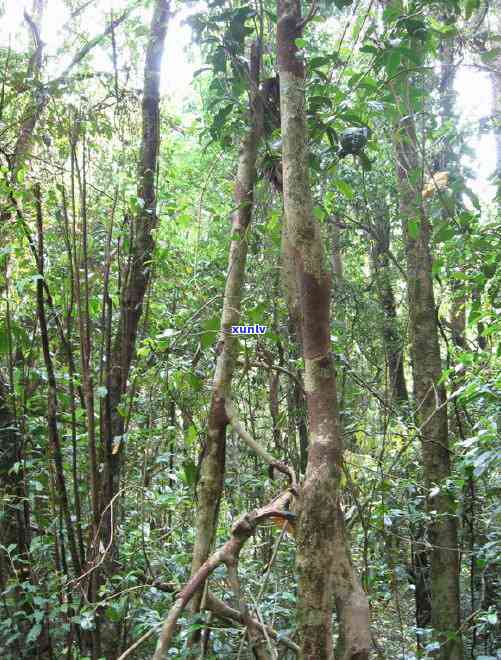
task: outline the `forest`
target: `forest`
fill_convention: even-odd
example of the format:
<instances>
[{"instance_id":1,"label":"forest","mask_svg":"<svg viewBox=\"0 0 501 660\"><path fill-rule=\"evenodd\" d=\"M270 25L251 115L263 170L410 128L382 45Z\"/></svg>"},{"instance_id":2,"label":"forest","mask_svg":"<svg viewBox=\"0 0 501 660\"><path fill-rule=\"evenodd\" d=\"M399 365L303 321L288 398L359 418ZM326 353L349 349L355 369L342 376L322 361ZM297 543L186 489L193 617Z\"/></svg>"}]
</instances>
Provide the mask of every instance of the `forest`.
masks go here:
<instances>
[{"instance_id":1,"label":"forest","mask_svg":"<svg viewBox=\"0 0 501 660\"><path fill-rule=\"evenodd\" d=\"M501 660L501 97L501 0L1 0L0 9L0 659L4 660L161 660L169 658L287 660Z\"/></svg>"}]
</instances>

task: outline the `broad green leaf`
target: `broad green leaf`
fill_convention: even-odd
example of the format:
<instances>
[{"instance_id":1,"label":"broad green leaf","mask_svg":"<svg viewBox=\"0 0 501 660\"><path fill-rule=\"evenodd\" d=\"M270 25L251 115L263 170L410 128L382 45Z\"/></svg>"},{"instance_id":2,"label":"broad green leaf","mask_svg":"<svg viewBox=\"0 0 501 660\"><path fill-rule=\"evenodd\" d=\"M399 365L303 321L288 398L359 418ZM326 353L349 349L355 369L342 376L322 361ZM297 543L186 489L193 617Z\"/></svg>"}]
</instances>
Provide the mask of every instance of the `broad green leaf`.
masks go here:
<instances>
[{"instance_id":1,"label":"broad green leaf","mask_svg":"<svg viewBox=\"0 0 501 660\"><path fill-rule=\"evenodd\" d=\"M447 220L437 227L435 234L435 239L439 242L443 242L451 239L455 234L455 230Z\"/></svg>"},{"instance_id":2,"label":"broad green leaf","mask_svg":"<svg viewBox=\"0 0 501 660\"><path fill-rule=\"evenodd\" d=\"M197 467L194 461L189 458L184 461L183 464L184 482L189 486L194 486L196 482L197 474Z\"/></svg>"},{"instance_id":3,"label":"broad green leaf","mask_svg":"<svg viewBox=\"0 0 501 660\"><path fill-rule=\"evenodd\" d=\"M185 442L187 446L192 446L195 442L197 438L198 433L196 428L194 425L190 425L186 431L185 434Z\"/></svg>"},{"instance_id":4,"label":"broad green leaf","mask_svg":"<svg viewBox=\"0 0 501 660\"><path fill-rule=\"evenodd\" d=\"M415 240L419 237L420 229L420 220L418 219L412 219L408 221L408 232L410 237L414 240Z\"/></svg>"},{"instance_id":5,"label":"broad green leaf","mask_svg":"<svg viewBox=\"0 0 501 660\"><path fill-rule=\"evenodd\" d=\"M322 221L325 217L326 214L324 209L320 206L316 206L315 208L314 206L313 213L314 215L317 220Z\"/></svg>"},{"instance_id":6,"label":"broad green leaf","mask_svg":"<svg viewBox=\"0 0 501 660\"><path fill-rule=\"evenodd\" d=\"M207 320L203 324L203 332L200 339L202 346L202 348L206 348L210 346L215 342L220 326L220 317L218 316Z\"/></svg>"},{"instance_id":7,"label":"broad green leaf","mask_svg":"<svg viewBox=\"0 0 501 660\"><path fill-rule=\"evenodd\" d=\"M389 77L393 77L397 71L400 64L401 58L401 53L399 49L393 48L387 52L384 56L385 66L387 73Z\"/></svg>"},{"instance_id":8,"label":"broad green leaf","mask_svg":"<svg viewBox=\"0 0 501 660\"><path fill-rule=\"evenodd\" d=\"M334 182L335 187L337 188L340 193L349 199L352 199L354 196L354 192L350 185L345 181L337 178Z\"/></svg>"}]
</instances>

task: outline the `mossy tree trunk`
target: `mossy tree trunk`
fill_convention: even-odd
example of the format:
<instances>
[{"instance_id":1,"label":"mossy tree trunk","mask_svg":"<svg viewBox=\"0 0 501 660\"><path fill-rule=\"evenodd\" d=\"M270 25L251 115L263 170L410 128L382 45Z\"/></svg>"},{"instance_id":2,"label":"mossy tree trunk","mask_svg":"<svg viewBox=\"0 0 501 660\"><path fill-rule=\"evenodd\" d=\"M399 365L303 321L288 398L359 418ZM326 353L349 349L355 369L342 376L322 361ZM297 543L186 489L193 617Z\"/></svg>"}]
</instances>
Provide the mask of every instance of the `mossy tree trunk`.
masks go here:
<instances>
[{"instance_id":1,"label":"mossy tree trunk","mask_svg":"<svg viewBox=\"0 0 501 660\"><path fill-rule=\"evenodd\" d=\"M455 505L447 490L447 482L451 475L451 464L445 387L440 381L442 369L439 341L437 313L433 288L432 259L430 247L431 227L421 199L418 174L420 162L413 117L401 106L402 119L394 133L397 161L397 174L400 190L400 209L407 256L407 279L416 420L420 430L423 466L428 494L428 510L429 514L428 539L432 546L430 553L431 622L441 646L436 656L443 660L463 660L463 650L460 629L459 575L459 551Z\"/></svg>"},{"instance_id":2,"label":"mossy tree trunk","mask_svg":"<svg viewBox=\"0 0 501 660\"><path fill-rule=\"evenodd\" d=\"M240 323L240 311L246 264L249 228L252 217L254 189L256 182L256 162L258 149L262 134L262 106L259 90L261 44L256 40L251 49L251 63L249 73L249 125L241 141L239 159L235 185L235 211L232 218L231 230L232 234L228 263L228 270L221 319L221 326L208 423L207 441L203 452L198 489L198 506L196 516L196 534L192 562L192 574L196 573L208 557L216 531L218 511L223 489L225 465L226 430L229 421L226 406L230 399L232 380L239 348L238 337L231 334L231 327ZM193 600L192 607L195 612L199 609L201 596L200 592Z\"/></svg>"},{"instance_id":3,"label":"mossy tree trunk","mask_svg":"<svg viewBox=\"0 0 501 660\"><path fill-rule=\"evenodd\" d=\"M335 372L330 346L330 306L331 278L326 267L319 226L313 215L308 165L304 66L295 43L302 34L301 12L299 0L279 0L277 4L277 42L280 85L284 202L287 239L290 245L290 265L294 271L301 318L301 336L305 366L304 380L307 400L310 438L306 476L299 494L298 543L297 564L299 584L298 605L298 626L302 657L306 660L333 659L332 616L334 592L340 620L340 641L336 656L340 660L363 660L369 657L370 642L368 601L351 563L340 504L343 447L338 415Z\"/></svg>"}]
</instances>

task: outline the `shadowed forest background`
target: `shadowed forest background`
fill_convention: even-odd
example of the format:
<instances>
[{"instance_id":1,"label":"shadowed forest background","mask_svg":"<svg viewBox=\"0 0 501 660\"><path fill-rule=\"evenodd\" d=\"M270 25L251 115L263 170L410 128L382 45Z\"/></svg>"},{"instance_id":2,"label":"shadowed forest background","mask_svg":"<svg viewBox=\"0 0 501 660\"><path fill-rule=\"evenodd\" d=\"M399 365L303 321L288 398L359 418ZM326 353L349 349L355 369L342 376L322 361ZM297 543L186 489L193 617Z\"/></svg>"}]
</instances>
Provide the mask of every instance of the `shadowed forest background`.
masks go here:
<instances>
[{"instance_id":1,"label":"shadowed forest background","mask_svg":"<svg viewBox=\"0 0 501 660\"><path fill-rule=\"evenodd\" d=\"M209 0L197 3L174 0L34 0L0 3L0 658L95 660L198 658L337 660L501 660L500 568L501 280L501 6L500 0ZM266 326L264 334L234 334L233 326Z\"/></svg>"}]
</instances>

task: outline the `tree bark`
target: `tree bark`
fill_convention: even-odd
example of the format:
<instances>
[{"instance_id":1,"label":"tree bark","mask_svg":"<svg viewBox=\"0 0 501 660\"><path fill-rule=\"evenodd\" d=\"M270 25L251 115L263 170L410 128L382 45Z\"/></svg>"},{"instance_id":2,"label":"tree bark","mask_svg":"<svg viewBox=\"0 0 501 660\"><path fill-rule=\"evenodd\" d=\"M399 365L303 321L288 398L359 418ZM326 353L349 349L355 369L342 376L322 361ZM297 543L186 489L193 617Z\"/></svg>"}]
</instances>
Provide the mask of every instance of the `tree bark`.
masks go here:
<instances>
[{"instance_id":1,"label":"tree bark","mask_svg":"<svg viewBox=\"0 0 501 660\"><path fill-rule=\"evenodd\" d=\"M287 234L287 226L284 218L282 229L281 260L282 270L282 287L287 306L289 318L288 327L289 351L289 359L296 360L302 352L301 329L301 314L295 277L293 253L293 249ZM306 404L303 390L299 385L302 381L302 375L296 368L295 372L298 380L289 383L290 392L288 398L289 417L294 438L297 430L299 446L299 474L304 475L306 470L308 455L308 432L305 418L306 414Z\"/></svg>"},{"instance_id":2,"label":"tree bark","mask_svg":"<svg viewBox=\"0 0 501 660\"><path fill-rule=\"evenodd\" d=\"M377 288L377 293L383 316L382 336L388 367L388 377L390 385L391 400L396 403L407 403L408 395L403 363L403 343L399 333L395 299L391 280L389 259L390 239L390 226L389 221L382 209L381 216L376 219L375 228L375 240L371 254L372 266Z\"/></svg>"},{"instance_id":3,"label":"tree bark","mask_svg":"<svg viewBox=\"0 0 501 660\"><path fill-rule=\"evenodd\" d=\"M0 528L4 546L17 545L17 554L23 556L28 552L29 542L26 517L22 512L21 504L23 499L27 500L22 469L14 473L9 472L16 461L21 465L23 456L23 440L13 411L10 406L8 389L4 383L0 381L0 444L2 448L0 452L0 488L7 496L11 496L16 505L7 507ZM26 110L27 114L22 120L9 164L9 181L14 187L17 174L25 163L27 153L32 141L34 129L46 103L45 97L39 100L34 92L30 99L30 105ZM44 45L40 38L41 24L45 7L45 0L36 0L33 4L33 14L31 18L25 11L25 18L33 39L33 49L25 79L32 78L31 85L39 81L42 69ZM10 203L5 206L0 207L0 243L5 245L9 243L8 229L11 212ZM4 552L0 551L0 587L12 568L9 562L4 562ZM7 282L8 256L3 261L0 282L0 295L4 292L4 281Z\"/></svg>"},{"instance_id":4,"label":"tree bark","mask_svg":"<svg viewBox=\"0 0 501 660\"><path fill-rule=\"evenodd\" d=\"M249 225L252 217L254 188L256 181L256 166L257 152L262 133L262 107L259 91L259 76L261 56L261 44L257 41L252 45L249 78L249 127L242 139L235 188L235 202L236 210L232 218L232 240L230 246L227 277L221 319L221 325L208 423L207 443L202 458L198 488L198 507L196 517L196 533L192 561L192 576L196 573L209 556L216 529L219 506L222 494L225 468L226 429L229 421L225 407L231 395L231 385L239 348L238 337L231 334L231 328L240 322L240 310L247 255ZM200 607L201 591L193 598L192 611L198 611Z\"/></svg>"},{"instance_id":5,"label":"tree bark","mask_svg":"<svg viewBox=\"0 0 501 660\"><path fill-rule=\"evenodd\" d=\"M440 67L439 90L440 115L442 127L456 119L455 108L455 100L456 94L454 88L456 69L455 62L456 42L451 39L445 39L441 44L439 50ZM465 339L466 321L465 311L466 299L463 283L451 280L451 305L449 319L454 344L462 348L466 347ZM457 177L459 173L458 160L454 152L450 138L445 138L434 169L438 171L447 171L450 177ZM443 221L451 221L456 210L456 206L460 204L460 200L444 199L445 204L442 213ZM454 23L455 17L444 16L442 20L446 23Z\"/></svg>"},{"instance_id":6,"label":"tree bark","mask_svg":"<svg viewBox=\"0 0 501 660\"><path fill-rule=\"evenodd\" d=\"M36 215L37 219L38 249L37 310L44 361L47 374L48 389L47 398L47 423L50 446L50 456L54 464L57 490L56 494L61 513L65 523L68 540L69 549L75 577L80 575L82 559L78 552L66 485L63 456L57 421L58 410L57 391L57 385L52 357L50 350L45 307L43 279L44 275L44 247L42 210L40 189L37 184L35 192Z\"/></svg>"},{"instance_id":7,"label":"tree bark","mask_svg":"<svg viewBox=\"0 0 501 660\"><path fill-rule=\"evenodd\" d=\"M431 621L441 646L437 656L442 660L462 660L463 654L460 625L459 580L459 554L456 518L452 501L443 488L451 473L446 396L443 384L439 383L442 369L438 333L438 326L434 295L430 243L431 227L420 198L420 192L411 181L411 175L419 171L419 154L413 117L402 107L402 118L394 136L397 161L397 174L400 190L400 210L406 247L408 295L416 417L421 433L422 457L428 494L428 509L431 519L428 530L432 550L430 552L432 612ZM410 230L411 223L418 224L417 230Z\"/></svg>"},{"instance_id":8,"label":"tree bark","mask_svg":"<svg viewBox=\"0 0 501 660\"><path fill-rule=\"evenodd\" d=\"M161 66L168 23L170 16L170 0L156 0L154 7L146 53L144 73L144 87L142 105L142 135L138 169L138 197L141 206L134 219L132 244L121 296L119 327L114 341L109 372L107 399L103 408L107 413L103 424L104 438L105 471L101 501L101 511L105 518L104 530L106 535L105 547L112 535L110 505L119 490L121 464L123 449L124 420L119 411L120 402L127 389L127 382L135 350L138 327L142 314L143 302L149 281L154 248L153 231L157 225L156 204L156 180L160 142L159 87Z\"/></svg>"},{"instance_id":9,"label":"tree bark","mask_svg":"<svg viewBox=\"0 0 501 660\"><path fill-rule=\"evenodd\" d=\"M304 66L295 43L303 33L299 0L277 0L277 44L280 87L284 196L286 231L291 248L302 323L302 342L305 365L305 386L307 399L310 437L308 461L305 480L299 492L298 543L297 564L299 583L298 606L298 628L302 657L306 660L330 660L333 656L332 624L333 594L335 590L340 622L340 639L337 657L341 660L364 660L369 657L370 643L368 602L351 564L340 505L340 483L343 450L337 408L336 382L330 346L330 276L325 266L319 226L313 216L308 167Z\"/></svg>"},{"instance_id":10,"label":"tree bark","mask_svg":"<svg viewBox=\"0 0 501 660\"><path fill-rule=\"evenodd\" d=\"M498 55L493 64L494 71L491 77L493 94L493 112L495 123L496 155L496 164L495 183L496 187L498 208L501 209L501 55ZM495 14L495 22L497 29L495 33L499 34L501 30L501 0L496 0L493 7ZM493 44L493 47L497 47L497 44Z\"/></svg>"}]
</instances>

